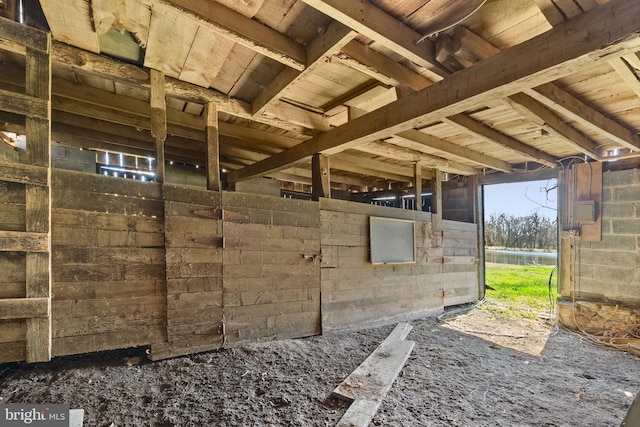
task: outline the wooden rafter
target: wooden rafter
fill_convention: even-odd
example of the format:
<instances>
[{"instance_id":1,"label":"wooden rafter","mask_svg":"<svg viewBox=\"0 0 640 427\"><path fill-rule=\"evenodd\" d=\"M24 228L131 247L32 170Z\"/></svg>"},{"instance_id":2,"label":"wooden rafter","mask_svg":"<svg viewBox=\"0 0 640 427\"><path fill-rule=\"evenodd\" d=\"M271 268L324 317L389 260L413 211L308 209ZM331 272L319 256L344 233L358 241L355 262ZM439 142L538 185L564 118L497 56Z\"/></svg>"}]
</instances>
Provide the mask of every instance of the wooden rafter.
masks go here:
<instances>
[{"instance_id":1,"label":"wooden rafter","mask_svg":"<svg viewBox=\"0 0 640 427\"><path fill-rule=\"evenodd\" d=\"M640 97L640 59L636 53L619 58L611 59L610 64L612 67L631 89L635 92L638 97Z\"/></svg>"},{"instance_id":2,"label":"wooden rafter","mask_svg":"<svg viewBox=\"0 0 640 427\"><path fill-rule=\"evenodd\" d=\"M632 131L601 113L593 107L579 100L555 84L546 84L535 88L525 90L526 94L537 100L550 108L588 128L604 135L624 147L636 150L640 147L640 138Z\"/></svg>"},{"instance_id":3,"label":"wooden rafter","mask_svg":"<svg viewBox=\"0 0 640 427\"><path fill-rule=\"evenodd\" d=\"M314 72L316 68L324 62L326 58L332 56L355 37L357 33L338 22L334 22L321 34L312 41L306 51L306 63L303 71L299 71L295 69L286 68L267 86L262 91L252 102L252 115L262 114L266 110L268 106L281 97L284 92L291 89L297 82L307 77Z\"/></svg>"},{"instance_id":4,"label":"wooden rafter","mask_svg":"<svg viewBox=\"0 0 640 427\"><path fill-rule=\"evenodd\" d=\"M519 92L547 83L570 74L576 70L600 64L614 58L633 53L640 48L640 23L635 17L636 4L634 0L617 0L593 9L542 34L504 51L419 92L408 96L330 131L315 137L282 153L233 173L232 180L245 179L279 169L319 152L331 153L367 141L385 138L399 132L458 114L488 102L493 99L507 97ZM536 55L539 45L548 47ZM584 37L584 28L589 28L589 37Z\"/></svg>"},{"instance_id":5,"label":"wooden rafter","mask_svg":"<svg viewBox=\"0 0 640 427\"><path fill-rule=\"evenodd\" d=\"M514 108L526 117L534 120L539 119L544 122L541 125L541 129L550 130L564 137L566 142L584 154L594 159L599 159L601 150L598 149L598 145L582 133L569 124L567 121L538 101L523 93L513 95L508 99L515 104Z\"/></svg>"},{"instance_id":6,"label":"wooden rafter","mask_svg":"<svg viewBox=\"0 0 640 427\"><path fill-rule=\"evenodd\" d=\"M551 167L557 166L557 159L535 148L525 144L508 135L504 134L489 126L483 124L464 114L458 114L441 119L446 123L457 128L463 132L468 133L481 139L489 141L500 145L541 164Z\"/></svg>"},{"instance_id":7,"label":"wooden rafter","mask_svg":"<svg viewBox=\"0 0 640 427\"><path fill-rule=\"evenodd\" d=\"M448 155L452 155L463 159L471 161L479 165L506 172L511 172L512 166L508 163L494 157L486 155L452 143L420 131L412 129L398 133L394 136L423 145L427 147L435 149Z\"/></svg>"},{"instance_id":8,"label":"wooden rafter","mask_svg":"<svg viewBox=\"0 0 640 427\"><path fill-rule=\"evenodd\" d=\"M420 41L422 35L375 6L368 0L360 1L328 0L302 0L307 4L313 7L361 34L390 49L401 54L415 63L424 67L429 71L429 77L436 81L441 79L449 73L436 61L434 45L428 40Z\"/></svg>"},{"instance_id":9,"label":"wooden rafter","mask_svg":"<svg viewBox=\"0 0 640 427\"><path fill-rule=\"evenodd\" d=\"M253 116L251 112L251 106L248 102L236 99L213 89L205 88L178 80L167 76L165 88L167 96L174 97L202 104L213 102L217 105L220 111L245 119L249 119L269 125L301 133L307 133L304 129L328 129L329 125L326 118L319 114L278 101L264 114ZM81 73L92 74L108 78L121 83L145 87L149 85L149 74L143 69L134 65L124 63L58 42L54 42L52 51L53 61L59 64L71 67ZM296 124L282 118L294 118Z\"/></svg>"}]
</instances>

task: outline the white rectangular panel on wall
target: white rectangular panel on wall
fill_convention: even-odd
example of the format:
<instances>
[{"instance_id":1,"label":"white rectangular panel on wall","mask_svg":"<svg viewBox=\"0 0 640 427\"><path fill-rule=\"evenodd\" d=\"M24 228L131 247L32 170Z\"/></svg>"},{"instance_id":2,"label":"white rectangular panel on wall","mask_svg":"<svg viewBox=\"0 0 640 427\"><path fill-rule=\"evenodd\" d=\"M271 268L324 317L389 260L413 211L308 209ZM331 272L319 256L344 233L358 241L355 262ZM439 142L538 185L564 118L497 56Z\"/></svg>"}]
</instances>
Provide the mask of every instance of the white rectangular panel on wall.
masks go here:
<instances>
[{"instance_id":1,"label":"white rectangular panel on wall","mask_svg":"<svg viewBox=\"0 0 640 427\"><path fill-rule=\"evenodd\" d=\"M371 259L371 264L411 263L415 263L415 244L414 221L393 219L377 217L370 217L370 237Z\"/></svg>"}]
</instances>

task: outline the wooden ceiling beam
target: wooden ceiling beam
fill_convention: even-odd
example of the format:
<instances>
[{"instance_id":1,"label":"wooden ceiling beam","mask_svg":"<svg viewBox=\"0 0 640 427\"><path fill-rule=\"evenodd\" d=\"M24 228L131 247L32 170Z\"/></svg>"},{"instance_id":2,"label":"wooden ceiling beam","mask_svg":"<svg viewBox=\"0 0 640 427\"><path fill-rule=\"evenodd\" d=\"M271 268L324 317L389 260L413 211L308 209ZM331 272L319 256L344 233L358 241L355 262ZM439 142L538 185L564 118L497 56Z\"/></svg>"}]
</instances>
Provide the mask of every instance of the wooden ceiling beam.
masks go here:
<instances>
[{"instance_id":1,"label":"wooden ceiling beam","mask_svg":"<svg viewBox=\"0 0 640 427\"><path fill-rule=\"evenodd\" d=\"M473 175L477 173L477 170L470 166L466 165L450 160L435 156L407 148L398 146L392 143L379 141L370 141L358 145L357 150L393 159L414 163L420 163L425 167L438 169L446 172L467 175Z\"/></svg>"},{"instance_id":2,"label":"wooden ceiling beam","mask_svg":"<svg viewBox=\"0 0 640 427\"><path fill-rule=\"evenodd\" d=\"M172 78L166 76L166 83L165 87L167 96L202 104L215 103L220 111L238 117L303 134L313 134L316 126L320 129L328 129L328 122L326 117L282 102L276 102L273 109L269 109L266 113L253 116L250 103L236 99L210 88L205 88ZM148 88L150 83L149 74L142 68L79 49L54 40L52 48L52 59L57 65L69 67L79 74L85 73L108 78L121 83ZM291 115L296 118L298 125L294 125L289 121L282 119L282 114Z\"/></svg>"},{"instance_id":3,"label":"wooden ceiling beam","mask_svg":"<svg viewBox=\"0 0 640 427\"><path fill-rule=\"evenodd\" d=\"M303 0L305 3L337 21L412 61L428 70L429 77L435 81L441 80L445 76L449 74L437 61L435 57L435 47L429 39L422 40L422 35L377 7L368 0L358 1L332 0Z\"/></svg>"},{"instance_id":4,"label":"wooden ceiling beam","mask_svg":"<svg viewBox=\"0 0 640 427\"><path fill-rule=\"evenodd\" d=\"M458 114L497 99L507 97L524 90L550 82L579 70L603 63L613 58L633 53L640 49L640 21L636 19L637 0L612 0L527 41L503 51L467 69L461 70L442 81L329 131L314 137L290 149L231 174L230 179L234 181L246 179L284 168L288 165L320 152L327 154L368 141L385 138L402 131L423 126L446 117ZM585 38L585 28L589 28L589 35Z\"/></svg>"},{"instance_id":5,"label":"wooden ceiling beam","mask_svg":"<svg viewBox=\"0 0 640 427\"><path fill-rule=\"evenodd\" d=\"M596 144L585 135L568 124L552 111L526 95L517 94L509 98L505 98L501 101L517 111L525 117L537 124L546 131L560 138L567 144L572 146L581 152L595 159L599 157L599 152ZM467 61L472 64L480 60L485 60L501 51L487 41L464 27L459 27L456 31L454 37L455 52L453 52L454 57L461 61ZM564 17L558 22L564 22ZM539 1L539 5L546 2Z\"/></svg>"},{"instance_id":6,"label":"wooden ceiling beam","mask_svg":"<svg viewBox=\"0 0 640 427\"><path fill-rule=\"evenodd\" d=\"M616 58L610 61L609 63L619 76L623 79L630 89L634 91L639 98L640 96L640 60L636 54L631 54L620 58Z\"/></svg>"},{"instance_id":7,"label":"wooden ceiling beam","mask_svg":"<svg viewBox=\"0 0 640 427\"><path fill-rule=\"evenodd\" d=\"M561 114L594 131L604 135L624 147L636 150L640 148L640 139L634 132L617 122L611 119L593 107L579 100L555 84L549 83L530 89L523 91L528 95Z\"/></svg>"},{"instance_id":8,"label":"wooden ceiling beam","mask_svg":"<svg viewBox=\"0 0 640 427\"><path fill-rule=\"evenodd\" d=\"M311 175L312 177L311 169L297 166L269 175L269 177L286 181L298 182L310 185L312 184ZM337 174L332 169L331 176L331 184L346 184L351 186L364 187L378 185L382 185L379 179L371 179L351 177Z\"/></svg>"},{"instance_id":9,"label":"wooden ceiling beam","mask_svg":"<svg viewBox=\"0 0 640 427\"><path fill-rule=\"evenodd\" d=\"M598 147L598 144L593 141L584 134L573 127L564 119L541 103L529 96L523 93L513 95L508 99L513 101L516 105L514 106L519 112L527 117L533 116L534 119L539 119L544 122L542 128L549 128L555 133L559 134L569 144L582 153L594 159L599 159L601 151Z\"/></svg>"},{"instance_id":10,"label":"wooden ceiling beam","mask_svg":"<svg viewBox=\"0 0 640 427\"><path fill-rule=\"evenodd\" d=\"M412 167L386 162L373 159L360 157L352 154L344 153L340 153L330 157L331 170L335 169L368 176L375 176L391 180L408 182L412 179L414 172Z\"/></svg>"},{"instance_id":11,"label":"wooden ceiling beam","mask_svg":"<svg viewBox=\"0 0 640 427\"><path fill-rule=\"evenodd\" d=\"M413 129L397 133L395 136L442 152L448 155L452 155L472 162L478 165L494 169L505 172L511 172L512 167L509 163L493 157L471 150L467 148L436 137L432 135Z\"/></svg>"},{"instance_id":12,"label":"wooden ceiling beam","mask_svg":"<svg viewBox=\"0 0 640 427\"><path fill-rule=\"evenodd\" d=\"M213 1L167 0L163 0L158 3L169 5L175 9L179 9L202 25L229 39L254 51L299 71L305 69L306 59L305 47L280 33L217 2Z\"/></svg>"},{"instance_id":13,"label":"wooden ceiling beam","mask_svg":"<svg viewBox=\"0 0 640 427\"><path fill-rule=\"evenodd\" d=\"M300 81L306 78L314 72L319 66L336 53L346 44L350 42L357 34L356 32L334 20L326 29L323 33L318 36L311 42L306 50L306 63L303 71L290 68L285 68L269 85L268 84L252 102L252 114L256 115L264 113L271 104L294 86Z\"/></svg>"},{"instance_id":14,"label":"wooden ceiling beam","mask_svg":"<svg viewBox=\"0 0 640 427\"><path fill-rule=\"evenodd\" d=\"M557 159L535 148L525 144L508 135L504 134L493 128L485 125L464 114L458 114L441 119L442 121L457 128L461 131L490 142L498 144L532 160L550 167L554 167L558 166Z\"/></svg>"},{"instance_id":15,"label":"wooden ceiling beam","mask_svg":"<svg viewBox=\"0 0 640 427\"><path fill-rule=\"evenodd\" d=\"M386 56L379 53L358 41L354 40L346 45L342 48L342 54L337 54L336 59L355 69L376 79L384 84L403 87L414 91L418 91L431 85L433 82L420 74L407 68Z\"/></svg>"}]
</instances>

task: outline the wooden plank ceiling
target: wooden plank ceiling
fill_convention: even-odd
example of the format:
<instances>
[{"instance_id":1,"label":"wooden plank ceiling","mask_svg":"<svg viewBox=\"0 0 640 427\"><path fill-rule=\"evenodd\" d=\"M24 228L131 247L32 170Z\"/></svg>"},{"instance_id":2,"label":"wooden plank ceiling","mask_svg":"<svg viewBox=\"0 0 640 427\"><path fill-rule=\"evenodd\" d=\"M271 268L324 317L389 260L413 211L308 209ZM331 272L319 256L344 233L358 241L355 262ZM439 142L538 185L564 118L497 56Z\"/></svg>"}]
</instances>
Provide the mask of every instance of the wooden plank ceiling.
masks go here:
<instances>
[{"instance_id":1,"label":"wooden plank ceiling","mask_svg":"<svg viewBox=\"0 0 640 427\"><path fill-rule=\"evenodd\" d=\"M333 186L347 189L380 188L411 183L418 163L427 177L432 169L463 175L505 173L505 181L513 171L560 167L563 160L577 156L601 161L636 156L640 146L640 4L635 0L242 0L39 0L53 37L53 133L55 141L84 148L153 156L154 141L149 132L149 69L165 73L168 114L166 159L191 165L205 165L203 105L212 101L219 107L220 163L233 181L262 176L303 183L311 183L310 156L319 152L329 155ZM8 48L0 51L1 85L20 86L21 57ZM5 113L0 119L5 130L20 130L20 121Z\"/></svg>"}]
</instances>

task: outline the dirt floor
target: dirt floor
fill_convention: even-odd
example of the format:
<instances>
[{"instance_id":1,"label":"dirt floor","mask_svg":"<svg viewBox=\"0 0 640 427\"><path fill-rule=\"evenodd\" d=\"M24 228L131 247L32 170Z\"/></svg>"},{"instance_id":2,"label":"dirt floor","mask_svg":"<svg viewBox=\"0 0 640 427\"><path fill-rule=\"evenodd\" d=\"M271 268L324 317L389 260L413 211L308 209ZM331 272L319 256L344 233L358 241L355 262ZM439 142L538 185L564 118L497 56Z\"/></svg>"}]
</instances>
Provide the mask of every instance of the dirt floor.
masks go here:
<instances>
[{"instance_id":1,"label":"dirt floor","mask_svg":"<svg viewBox=\"0 0 640 427\"><path fill-rule=\"evenodd\" d=\"M60 358L43 365L10 364L0 365L0 403L62 403L85 409L85 426L334 426L346 410L328 399L331 391L359 365L393 329L393 325L363 331L245 346L150 363L142 349ZM384 401L371 425L400 426L619 426L640 385L640 357L594 345L576 335L553 327L542 321L506 317L481 308L462 313L412 322L414 328L407 338L416 342L412 355Z\"/></svg>"}]
</instances>

